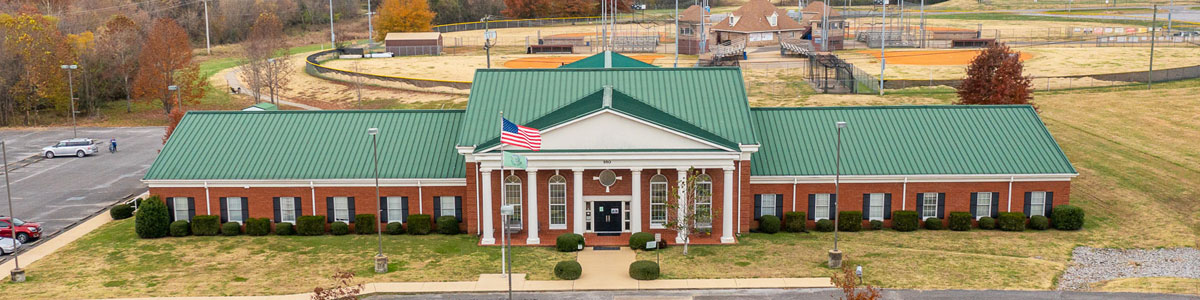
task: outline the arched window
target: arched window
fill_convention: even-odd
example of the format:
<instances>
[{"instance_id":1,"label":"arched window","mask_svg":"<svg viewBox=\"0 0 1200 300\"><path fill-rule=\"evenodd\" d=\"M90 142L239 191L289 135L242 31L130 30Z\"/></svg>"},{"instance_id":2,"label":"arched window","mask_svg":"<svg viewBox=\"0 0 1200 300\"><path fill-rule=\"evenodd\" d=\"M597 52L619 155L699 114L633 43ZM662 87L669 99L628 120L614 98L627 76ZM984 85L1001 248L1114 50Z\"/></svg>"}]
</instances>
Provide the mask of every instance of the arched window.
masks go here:
<instances>
[{"instance_id":1,"label":"arched window","mask_svg":"<svg viewBox=\"0 0 1200 300\"><path fill-rule=\"evenodd\" d=\"M549 225L551 229L566 229L566 224L567 220L566 215L566 193L566 181L565 177L556 174L549 178L548 186L549 190L549 215L550 221Z\"/></svg>"},{"instance_id":2,"label":"arched window","mask_svg":"<svg viewBox=\"0 0 1200 300\"><path fill-rule=\"evenodd\" d=\"M664 227L667 220L667 210L668 182L667 177L661 174L655 174L650 180L650 226L653 228L660 228Z\"/></svg>"},{"instance_id":3,"label":"arched window","mask_svg":"<svg viewBox=\"0 0 1200 300\"><path fill-rule=\"evenodd\" d=\"M520 228L522 219L521 208L522 199L521 190L521 179L513 174L505 178L503 193L504 205L513 205L514 207L513 215L508 217L508 223L510 227Z\"/></svg>"},{"instance_id":4,"label":"arched window","mask_svg":"<svg viewBox=\"0 0 1200 300\"><path fill-rule=\"evenodd\" d=\"M696 227L703 228L711 228L712 224L712 217L711 213L712 201L712 178L708 175L702 173L696 176L695 185L695 206L694 204L695 213Z\"/></svg>"}]
</instances>

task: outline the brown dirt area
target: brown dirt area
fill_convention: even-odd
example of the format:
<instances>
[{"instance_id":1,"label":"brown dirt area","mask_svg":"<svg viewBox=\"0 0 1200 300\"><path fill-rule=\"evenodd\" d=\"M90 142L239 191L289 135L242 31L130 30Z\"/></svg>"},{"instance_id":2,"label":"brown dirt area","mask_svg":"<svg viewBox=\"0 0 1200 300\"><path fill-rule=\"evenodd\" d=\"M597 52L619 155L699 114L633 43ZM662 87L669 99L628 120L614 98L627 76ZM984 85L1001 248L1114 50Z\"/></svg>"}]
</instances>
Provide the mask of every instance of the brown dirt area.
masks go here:
<instances>
[{"instance_id":1,"label":"brown dirt area","mask_svg":"<svg viewBox=\"0 0 1200 300\"><path fill-rule=\"evenodd\" d=\"M533 57L521 58L508 61L503 64L504 67L516 69L531 68L554 68L580 60L589 56L555 56L553 57ZM653 64L655 60L665 57L665 55L632 55L629 57L649 64Z\"/></svg>"},{"instance_id":2,"label":"brown dirt area","mask_svg":"<svg viewBox=\"0 0 1200 300\"><path fill-rule=\"evenodd\" d=\"M983 51L980 50L918 50L914 51L895 51L887 54L888 63L902 65L967 65ZM870 55L877 59L881 57L880 51L866 50L860 50L855 52L857 53ZM1020 52L1020 58L1023 62L1033 57L1032 53L1024 52Z\"/></svg>"},{"instance_id":3,"label":"brown dirt area","mask_svg":"<svg viewBox=\"0 0 1200 300\"><path fill-rule=\"evenodd\" d=\"M1037 77L1100 74L1142 71L1146 70L1149 59L1149 50L1142 48L1105 48L1092 47L1088 48L1012 48L1016 51L1033 55L1024 62L1025 73ZM895 55L908 51L887 51L888 66L884 77L891 79L930 79L932 74L933 79L958 79L965 76L966 64L946 65L908 65L897 63ZM1156 48L1154 63L1154 69L1159 70L1189 66L1200 65L1200 52L1195 48ZM877 52L867 54L852 50L839 52L842 57L859 68L877 74L880 65Z\"/></svg>"}]
</instances>

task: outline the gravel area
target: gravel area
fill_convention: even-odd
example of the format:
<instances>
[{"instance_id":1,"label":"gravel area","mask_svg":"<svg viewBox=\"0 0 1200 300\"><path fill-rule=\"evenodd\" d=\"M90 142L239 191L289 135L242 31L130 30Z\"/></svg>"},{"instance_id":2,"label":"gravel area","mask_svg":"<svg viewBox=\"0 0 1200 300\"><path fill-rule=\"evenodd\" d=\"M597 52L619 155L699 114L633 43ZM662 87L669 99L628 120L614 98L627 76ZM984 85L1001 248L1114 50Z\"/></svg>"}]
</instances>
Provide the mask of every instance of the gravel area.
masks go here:
<instances>
[{"instance_id":1,"label":"gravel area","mask_svg":"<svg viewBox=\"0 0 1200 300\"><path fill-rule=\"evenodd\" d=\"M1078 247L1073 250L1073 260L1059 281L1058 290L1086 290L1091 283L1121 278L1156 277L1200 278L1200 250L1193 248L1149 249L1133 249L1127 250L1103 248Z\"/></svg>"}]
</instances>

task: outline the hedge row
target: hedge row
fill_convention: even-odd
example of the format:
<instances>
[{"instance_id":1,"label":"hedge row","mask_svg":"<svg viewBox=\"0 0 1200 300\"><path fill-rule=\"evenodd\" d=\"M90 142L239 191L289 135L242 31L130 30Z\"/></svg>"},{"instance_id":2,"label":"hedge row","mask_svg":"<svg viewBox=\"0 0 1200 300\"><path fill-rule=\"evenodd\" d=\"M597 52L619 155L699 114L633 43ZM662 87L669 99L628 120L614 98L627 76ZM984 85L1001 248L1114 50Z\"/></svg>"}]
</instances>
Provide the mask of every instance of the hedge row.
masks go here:
<instances>
[{"instance_id":1,"label":"hedge row","mask_svg":"<svg viewBox=\"0 0 1200 300\"><path fill-rule=\"evenodd\" d=\"M135 230L140 238L156 238L170 236L213 236L217 235L234 236L244 234L255 236L264 236L270 234L272 221L268 218L249 218L243 224L236 222L220 223L220 215L204 215L194 216L190 222L186 220L170 221L169 210L159 196L152 196L139 202L140 209L133 211L132 206L123 204L114 206L110 213L116 219L127 218L135 215ZM289 223L276 223L274 230L277 235L300 235L313 236L326 234L326 216L300 216L295 224ZM415 234L429 234L434 228L429 215L408 215L408 226L398 222L389 222L384 229L389 235L396 235L408 232ZM355 218L354 234L378 234L375 214L357 214ZM438 219L436 230L442 234L460 234L459 221L453 216L443 216ZM328 223L328 233L342 235L351 233L350 225L344 222Z\"/></svg>"},{"instance_id":2,"label":"hedge row","mask_svg":"<svg viewBox=\"0 0 1200 300\"><path fill-rule=\"evenodd\" d=\"M922 219L917 211L894 211L892 218L892 228L897 231L914 231L923 227L929 230L940 230L948 228L955 231L969 231L974 225L986 230L997 229L1008 231L1022 231L1027 228L1035 230L1044 230L1052 227L1059 230L1078 230L1082 228L1085 214L1081 208L1070 205L1053 206L1050 216L1034 216L1027 219L1023 213L1015 212L999 213L999 218L984 217L977 220L970 212L951 212L948 220L937 218ZM807 232L806 214L802 212L787 212L781 222L777 217L768 215L760 218L757 231L765 233L774 233L783 230L789 232ZM838 222L836 226L839 231L855 232L863 229L862 216L861 211L839 211L838 216L844 222ZM833 220L823 219L815 222L815 230L821 232L833 232L835 226ZM883 229L883 221L871 220L869 229L878 230Z\"/></svg>"}]
</instances>

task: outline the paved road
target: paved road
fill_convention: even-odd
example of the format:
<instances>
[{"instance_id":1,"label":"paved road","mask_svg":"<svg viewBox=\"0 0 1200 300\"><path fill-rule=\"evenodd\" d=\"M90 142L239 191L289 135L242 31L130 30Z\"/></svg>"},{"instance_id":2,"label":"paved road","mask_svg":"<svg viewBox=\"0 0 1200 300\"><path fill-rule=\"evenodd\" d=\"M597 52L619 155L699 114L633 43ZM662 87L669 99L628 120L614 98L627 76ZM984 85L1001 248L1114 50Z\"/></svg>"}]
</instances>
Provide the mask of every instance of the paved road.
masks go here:
<instances>
[{"instance_id":1,"label":"paved road","mask_svg":"<svg viewBox=\"0 0 1200 300\"><path fill-rule=\"evenodd\" d=\"M724 299L818 299L822 300L839 299L842 291L834 289L748 289L746 290L684 290L662 291L598 291L530 293L520 292L514 293L513 299L681 299L713 300ZM915 299L951 300L964 299L980 300L989 299L1074 299L1082 300L1101 299L1128 299L1151 300L1184 299L1200 299L1200 297L1162 294L1122 293L1099 293L1044 291L979 291L957 290L921 291L907 290L884 290L883 299L892 300ZM507 293L487 293L485 294L450 294L382 295L365 297L370 300L415 299L507 299Z\"/></svg>"},{"instance_id":2,"label":"paved road","mask_svg":"<svg viewBox=\"0 0 1200 300\"><path fill-rule=\"evenodd\" d=\"M162 147L163 127L105 128L80 128L77 135L104 141L100 153L82 158L70 157L42 158L39 154L41 148L72 137L72 129L68 128L0 130L0 139L6 140L15 214L17 218L41 223L47 234L51 234L129 195L142 192L147 188L140 180ZM117 138L119 147L118 153L109 153L106 145L109 138ZM0 198L0 215L9 215L5 198ZM6 193L0 188L0 197Z\"/></svg>"}]
</instances>

